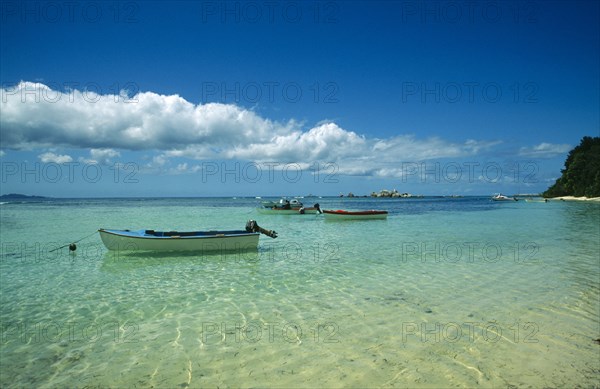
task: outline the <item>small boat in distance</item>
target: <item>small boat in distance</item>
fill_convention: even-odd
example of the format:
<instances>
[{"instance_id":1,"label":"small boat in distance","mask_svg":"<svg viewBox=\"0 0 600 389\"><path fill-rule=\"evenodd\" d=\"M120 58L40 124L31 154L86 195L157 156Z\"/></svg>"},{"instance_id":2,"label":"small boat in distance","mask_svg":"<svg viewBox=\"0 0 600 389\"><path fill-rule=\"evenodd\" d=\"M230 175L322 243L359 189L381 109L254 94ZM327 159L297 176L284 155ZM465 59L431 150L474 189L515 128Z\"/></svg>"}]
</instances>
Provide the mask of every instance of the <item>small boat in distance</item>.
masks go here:
<instances>
[{"instance_id":1,"label":"small boat in distance","mask_svg":"<svg viewBox=\"0 0 600 389\"><path fill-rule=\"evenodd\" d=\"M525 199L525 202L540 203L547 203L549 200L546 198L542 199Z\"/></svg>"},{"instance_id":2,"label":"small boat in distance","mask_svg":"<svg viewBox=\"0 0 600 389\"><path fill-rule=\"evenodd\" d=\"M498 193L493 196L492 195L492 200L495 201L518 201L518 199L514 197L511 197L513 198L500 194L502 193Z\"/></svg>"},{"instance_id":3,"label":"small boat in distance","mask_svg":"<svg viewBox=\"0 0 600 389\"><path fill-rule=\"evenodd\" d=\"M302 207L304 205L297 199L293 199L289 200L286 198L282 198L277 201L271 201L267 200L261 202L261 206L265 208L281 207L282 209L283 207L290 208L294 208L298 209Z\"/></svg>"},{"instance_id":4,"label":"small boat in distance","mask_svg":"<svg viewBox=\"0 0 600 389\"><path fill-rule=\"evenodd\" d=\"M361 220L382 219L386 219L389 211L381 210L369 210L357 211L335 210L323 210L323 214L327 220Z\"/></svg>"},{"instance_id":5,"label":"small boat in distance","mask_svg":"<svg viewBox=\"0 0 600 389\"><path fill-rule=\"evenodd\" d=\"M102 241L108 250L131 251L155 251L159 252L176 251L194 251L201 252L224 251L244 251L257 249L260 232L273 238L277 238L277 232L264 229L253 220L248 220L245 230L211 231L196 231L184 232L174 231L134 230L98 229Z\"/></svg>"},{"instance_id":6,"label":"small boat in distance","mask_svg":"<svg viewBox=\"0 0 600 389\"><path fill-rule=\"evenodd\" d=\"M298 214L314 214L321 213L320 205L317 203L310 207L305 207L299 200L295 199L289 200L283 198L278 201L280 202L265 201L261 203L261 207L257 209L260 214L265 214L293 215Z\"/></svg>"}]
</instances>

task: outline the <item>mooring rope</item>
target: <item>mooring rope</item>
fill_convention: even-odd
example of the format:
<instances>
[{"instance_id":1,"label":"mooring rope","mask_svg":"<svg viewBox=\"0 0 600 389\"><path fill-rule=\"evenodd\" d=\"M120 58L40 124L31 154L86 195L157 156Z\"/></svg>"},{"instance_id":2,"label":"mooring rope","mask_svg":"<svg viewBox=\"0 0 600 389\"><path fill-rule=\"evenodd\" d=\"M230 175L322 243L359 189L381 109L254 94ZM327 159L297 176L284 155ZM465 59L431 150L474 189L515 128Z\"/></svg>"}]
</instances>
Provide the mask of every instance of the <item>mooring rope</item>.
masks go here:
<instances>
[{"instance_id":1,"label":"mooring rope","mask_svg":"<svg viewBox=\"0 0 600 389\"><path fill-rule=\"evenodd\" d=\"M68 246L71 252L76 250L76 243L77 243L95 234L96 234L97 231L94 231L94 232L76 241L62 246L49 251L49 252L53 252L57 250L61 249Z\"/></svg>"}]
</instances>

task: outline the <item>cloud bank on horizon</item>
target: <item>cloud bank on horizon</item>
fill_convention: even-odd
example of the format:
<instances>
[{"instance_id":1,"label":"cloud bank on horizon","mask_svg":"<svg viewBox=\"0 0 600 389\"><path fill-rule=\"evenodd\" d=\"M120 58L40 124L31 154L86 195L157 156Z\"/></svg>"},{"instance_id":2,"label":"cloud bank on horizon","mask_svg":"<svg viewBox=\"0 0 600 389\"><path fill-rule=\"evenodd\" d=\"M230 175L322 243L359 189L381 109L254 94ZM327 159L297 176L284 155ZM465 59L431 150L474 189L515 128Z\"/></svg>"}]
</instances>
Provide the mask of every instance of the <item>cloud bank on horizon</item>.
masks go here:
<instances>
[{"instance_id":1,"label":"cloud bank on horizon","mask_svg":"<svg viewBox=\"0 0 600 389\"><path fill-rule=\"evenodd\" d=\"M177 95L163 95L148 91L129 96L125 90L118 94L99 94L84 90L55 90L42 83L23 81L14 86L1 88L0 145L1 150L40 150L39 160L44 162L67 163L74 159L60 150L78 149L89 150L90 158L84 162L107 163L120 156L120 150L145 151L153 153L152 161L148 166L165 166L171 158L187 159L191 161L222 160L241 160L259 162L296 163L304 167L318 160L337 164L340 174L394 178L402 175L401 163L446 159L489 157L503 141L466 139L462 142L454 142L438 137L419 139L412 134L399 135L383 139L368 137L343 128L333 121L324 121L306 129L302 123L294 119L283 122L275 121L233 104L213 103L195 104ZM537 145L524 146L509 152L515 158L549 158L566 153L572 146L565 144L552 144L543 142ZM172 172L178 174L197 171L197 164L179 163Z\"/></svg>"}]
</instances>

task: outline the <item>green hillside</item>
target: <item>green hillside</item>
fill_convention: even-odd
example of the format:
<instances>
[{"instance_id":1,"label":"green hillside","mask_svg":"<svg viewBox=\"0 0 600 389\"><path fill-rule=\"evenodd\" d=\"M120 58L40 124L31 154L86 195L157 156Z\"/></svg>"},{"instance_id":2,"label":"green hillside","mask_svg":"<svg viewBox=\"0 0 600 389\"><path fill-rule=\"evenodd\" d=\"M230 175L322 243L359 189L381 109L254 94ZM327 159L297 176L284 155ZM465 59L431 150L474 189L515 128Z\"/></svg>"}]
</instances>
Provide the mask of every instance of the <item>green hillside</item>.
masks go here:
<instances>
[{"instance_id":1,"label":"green hillside","mask_svg":"<svg viewBox=\"0 0 600 389\"><path fill-rule=\"evenodd\" d=\"M562 171L562 176L556 180L555 184L543 193L543 197L573 196L600 197L600 137L589 137L585 136L579 145L570 151L565 162L565 167Z\"/></svg>"}]
</instances>

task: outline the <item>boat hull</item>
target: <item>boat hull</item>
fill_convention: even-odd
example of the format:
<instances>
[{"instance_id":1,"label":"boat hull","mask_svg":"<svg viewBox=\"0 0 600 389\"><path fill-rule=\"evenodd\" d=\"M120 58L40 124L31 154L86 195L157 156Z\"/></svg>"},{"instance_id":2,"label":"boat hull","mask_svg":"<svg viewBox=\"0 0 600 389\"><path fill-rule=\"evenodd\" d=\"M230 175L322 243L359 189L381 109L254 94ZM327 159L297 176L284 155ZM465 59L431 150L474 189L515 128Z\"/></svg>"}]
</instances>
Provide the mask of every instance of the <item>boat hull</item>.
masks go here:
<instances>
[{"instance_id":1,"label":"boat hull","mask_svg":"<svg viewBox=\"0 0 600 389\"><path fill-rule=\"evenodd\" d=\"M497 194L493 196L492 195L492 200L495 201L517 201L519 200L515 197L509 197L501 194Z\"/></svg>"},{"instance_id":2,"label":"boat hull","mask_svg":"<svg viewBox=\"0 0 600 389\"><path fill-rule=\"evenodd\" d=\"M273 214L282 215L292 215L311 214L315 214L319 213L318 209L313 207L304 208L304 213L300 212L300 208L285 209L276 207L270 208L262 207L257 209L257 211L262 214L269 215L275 215Z\"/></svg>"},{"instance_id":3,"label":"boat hull","mask_svg":"<svg viewBox=\"0 0 600 389\"><path fill-rule=\"evenodd\" d=\"M115 251L152 251L157 252L180 251L212 252L225 251L244 251L257 249L260 233L256 232L236 231L176 232L157 232L145 230L132 231L99 229L99 233L102 241L108 250Z\"/></svg>"},{"instance_id":4,"label":"boat hull","mask_svg":"<svg viewBox=\"0 0 600 389\"><path fill-rule=\"evenodd\" d=\"M503 202L501 201L507 202L505 201L512 202L517 201L517 199L511 198L499 198L493 197L492 200L493 201Z\"/></svg>"},{"instance_id":5,"label":"boat hull","mask_svg":"<svg viewBox=\"0 0 600 389\"><path fill-rule=\"evenodd\" d=\"M362 211L324 210L323 209L323 214L327 220L379 220L387 218L388 213L389 212L385 211L374 210Z\"/></svg>"}]
</instances>

